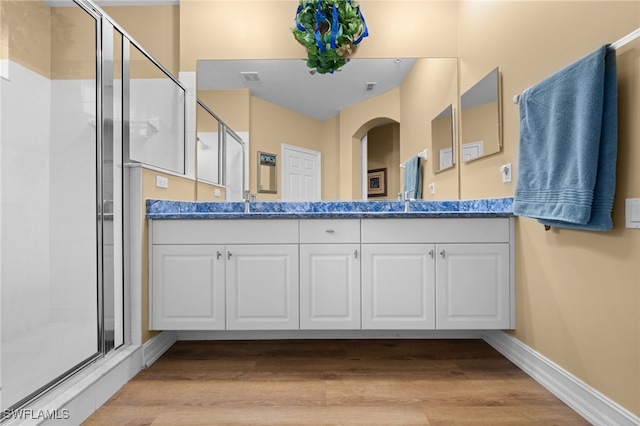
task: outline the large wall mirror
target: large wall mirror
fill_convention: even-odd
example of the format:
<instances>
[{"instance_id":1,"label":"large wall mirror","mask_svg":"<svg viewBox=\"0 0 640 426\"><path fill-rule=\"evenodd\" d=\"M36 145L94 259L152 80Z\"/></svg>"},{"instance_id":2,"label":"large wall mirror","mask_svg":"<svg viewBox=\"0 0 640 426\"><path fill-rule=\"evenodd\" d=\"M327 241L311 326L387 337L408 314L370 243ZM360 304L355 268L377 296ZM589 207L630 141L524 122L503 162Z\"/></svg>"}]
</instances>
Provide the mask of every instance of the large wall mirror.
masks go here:
<instances>
[{"instance_id":1,"label":"large wall mirror","mask_svg":"<svg viewBox=\"0 0 640 426\"><path fill-rule=\"evenodd\" d=\"M355 174L374 168L387 168L390 186L389 193L394 200L402 185L400 163L426 148L431 149L429 140L431 121L446 105L455 105L459 97L457 89L457 58L389 58L367 59L356 58L333 74L315 74L308 69L304 60L297 59L235 60L200 60L197 64L197 93L225 123L238 132L249 132L249 190L265 200L281 200L283 185L276 185L276 174L279 182L288 182L282 175L286 162L282 160L276 169L260 164L260 153L280 153L284 144L314 151L321 152L323 192L325 180L335 189L328 198L340 196L340 182L334 178L340 171L340 164L332 160L344 140L340 140L339 128L345 124L344 111L353 121L365 116L356 126L364 125L368 120L379 119L391 124L398 117L399 130L391 128L385 134L384 152L376 146L371 147L368 167L364 167L357 158L351 166ZM365 114L353 114L353 109L366 108L393 90L398 90L399 96L388 98L398 103L398 115L369 117ZM438 150L450 156L446 168L454 167L456 157L452 131L452 117L448 117L449 137L440 143ZM405 126L405 143L402 138L402 116L411 118L413 124L410 130ZM360 198L360 191L353 189L353 198ZM452 194L457 198L457 179ZM354 178L353 187L358 188L359 182Z\"/></svg>"},{"instance_id":2,"label":"large wall mirror","mask_svg":"<svg viewBox=\"0 0 640 426\"><path fill-rule=\"evenodd\" d=\"M454 106L450 104L431 121L432 148L434 157L433 166L434 174L446 170L453 167L455 163L455 131Z\"/></svg>"},{"instance_id":3,"label":"large wall mirror","mask_svg":"<svg viewBox=\"0 0 640 426\"><path fill-rule=\"evenodd\" d=\"M499 69L495 68L465 92L461 95L461 111L460 118L461 124L460 147L461 159L463 163L475 160L501 151L502 147L501 114L502 109L501 100L500 75Z\"/></svg>"}]
</instances>

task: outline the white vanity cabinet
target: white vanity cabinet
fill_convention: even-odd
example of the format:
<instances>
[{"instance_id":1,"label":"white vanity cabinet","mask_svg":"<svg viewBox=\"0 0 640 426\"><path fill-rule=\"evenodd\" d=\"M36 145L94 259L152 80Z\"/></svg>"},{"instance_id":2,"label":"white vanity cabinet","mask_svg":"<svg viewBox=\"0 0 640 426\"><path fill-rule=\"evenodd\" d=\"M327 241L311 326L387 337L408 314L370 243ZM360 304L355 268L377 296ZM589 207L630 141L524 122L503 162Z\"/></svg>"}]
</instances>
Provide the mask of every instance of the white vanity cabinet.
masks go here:
<instances>
[{"instance_id":1,"label":"white vanity cabinet","mask_svg":"<svg viewBox=\"0 0 640 426\"><path fill-rule=\"evenodd\" d=\"M266 244L268 245L227 245L226 250L226 306L227 330L267 330L298 329L299 323L298 292L299 288L298 269L298 246L293 244L283 245Z\"/></svg>"},{"instance_id":2,"label":"white vanity cabinet","mask_svg":"<svg viewBox=\"0 0 640 426\"><path fill-rule=\"evenodd\" d=\"M225 330L225 281L224 246L218 245L187 245L155 245L153 249L151 274L153 284L150 296L151 328L159 330Z\"/></svg>"},{"instance_id":3,"label":"white vanity cabinet","mask_svg":"<svg viewBox=\"0 0 640 426\"><path fill-rule=\"evenodd\" d=\"M360 221L356 219L341 220L337 219L311 219L300 221L300 329L361 329L360 296L360 277L361 273L360 262Z\"/></svg>"},{"instance_id":4,"label":"white vanity cabinet","mask_svg":"<svg viewBox=\"0 0 640 426\"><path fill-rule=\"evenodd\" d=\"M511 329L515 327L513 251L513 219L504 217L482 218L380 218L225 219L150 220L150 327L154 330L415 330Z\"/></svg>"},{"instance_id":5,"label":"white vanity cabinet","mask_svg":"<svg viewBox=\"0 0 640 426\"><path fill-rule=\"evenodd\" d=\"M160 330L164 329L193 330L278 330L299 328L299 292L298 220L226 220L222 221L200 220L155 220L150 225L151 260L150 273L150 328Z\"/></svg>"},{"instance_id":6,"label":"white vanity cabinet","mask_svg":"<svg viewBox=\"0 0 640 426\"><path fill-rule=\"evenodd\" d=\"M363 278L362 282L363 328L378 329L382 328L401 329L411 328L432 329L505 329L513 328L513 289L511 277L511 224L509 218L484 218L462 219L439 218L435 219L362 219Z\"/></svg>"},{"instance_id":7,"label":"white vanity cabinet","mask_svg":"<svg viewBox=\"0 0 640 426\"><path fill-rule=\"evenodd\" d=\"M436 270L436 329L510 329L510 311L509 245L505 243L483 244L441 244L437 245Z\"/></svg>"},{"instance_id":8,"label":"white vanity cabinet","mask_svg":"<svg viewBox=\"0 0 640 426\"><path fill-rule=\"evenodd\" d=\"M435 329L435 294L433 253L434 245L426 244L363 244L362 329Z\"/></svg>"}]
</instances>

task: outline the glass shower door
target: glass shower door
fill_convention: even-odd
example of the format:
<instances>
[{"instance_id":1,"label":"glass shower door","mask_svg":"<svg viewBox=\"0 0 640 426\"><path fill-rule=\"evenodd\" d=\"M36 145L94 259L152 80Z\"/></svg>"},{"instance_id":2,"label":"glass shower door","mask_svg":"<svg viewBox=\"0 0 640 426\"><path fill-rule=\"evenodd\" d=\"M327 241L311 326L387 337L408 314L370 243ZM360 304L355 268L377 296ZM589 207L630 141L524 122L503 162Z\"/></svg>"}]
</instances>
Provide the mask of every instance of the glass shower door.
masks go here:
<instances>
[{"instance_id":1,"label":"glass shower door","mask_svg":"<svg viewBox=\"0 0 640 426\"><path fill-rule=\"evenodd\" d=\"M43 1L1 1L3 21L8 23L9 47L3 58L7 67L0 80L0 222L1 345L0 376L2 383L1 406L3 416L100 354L98 297L102 273L101 199L100 106L99 75L96 48L100 39L98 16L70 1L62 7L53 7Z\"/></svg>"}]
</instances>

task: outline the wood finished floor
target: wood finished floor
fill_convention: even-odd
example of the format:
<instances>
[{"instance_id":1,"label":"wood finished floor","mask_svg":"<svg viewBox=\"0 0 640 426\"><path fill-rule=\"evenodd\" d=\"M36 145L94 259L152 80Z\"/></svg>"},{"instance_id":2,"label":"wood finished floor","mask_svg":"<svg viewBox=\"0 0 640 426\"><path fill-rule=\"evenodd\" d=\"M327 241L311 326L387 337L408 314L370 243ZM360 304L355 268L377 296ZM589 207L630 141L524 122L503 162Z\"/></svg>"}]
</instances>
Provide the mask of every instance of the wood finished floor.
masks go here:
<instances>
[{"instance_id":1,"label":"wood finished floor","mask_svg":"<svg viewBox=\"0 0 640 426\"><path fill-rule=\"evenodd\" d=\"M82 425L425 425L545 425L589 425L586 421L482 340L295 340L287 341L179 341L149 368L140 372Z\"/></svg>"}]
</instances>

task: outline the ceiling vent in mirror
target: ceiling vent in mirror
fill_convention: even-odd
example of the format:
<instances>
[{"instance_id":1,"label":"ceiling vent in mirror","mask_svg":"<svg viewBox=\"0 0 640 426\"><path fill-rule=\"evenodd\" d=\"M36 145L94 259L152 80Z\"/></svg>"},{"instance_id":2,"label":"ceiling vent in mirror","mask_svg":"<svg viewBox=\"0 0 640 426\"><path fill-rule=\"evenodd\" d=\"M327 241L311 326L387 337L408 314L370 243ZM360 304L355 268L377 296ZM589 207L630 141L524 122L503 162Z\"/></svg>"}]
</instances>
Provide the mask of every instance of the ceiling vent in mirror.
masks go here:
<instances>
[{"instance_id":1,"label":"ceiling vent in mirror","mask_svg":"<svg viewBox=\"0 0 640 426\"><path fill-rule=\"evenodd\" d=\"M366 91L373 91L373 90L377 84L377 82L367 82L366 85Z\"/></svg>"},{"instance_id":2,"label":"ceiling vent in mirror","mask_svg":"<svg viewBox=\"0 0 640 426\"><path fill-rule=\"evenodd\" d=\"M250 83L253 82L259 82L260 80L258 73L259 72L241 72L241 74L245 81Z\"/></svg>"}]
</instances>

